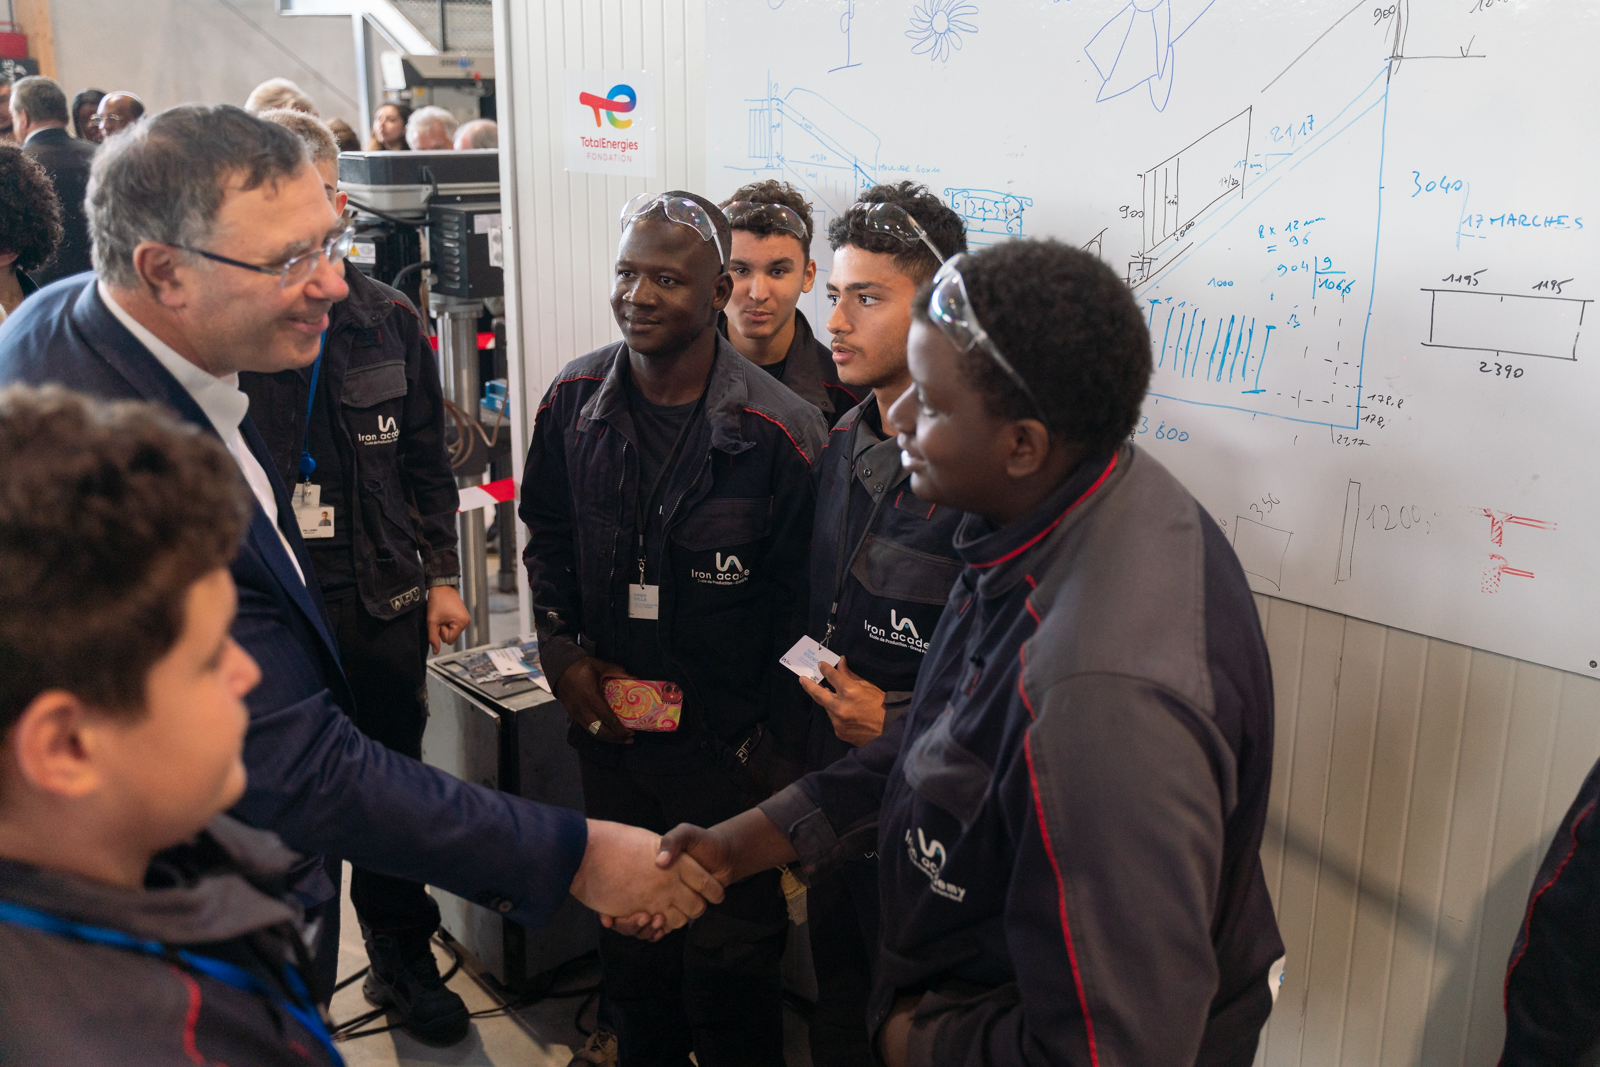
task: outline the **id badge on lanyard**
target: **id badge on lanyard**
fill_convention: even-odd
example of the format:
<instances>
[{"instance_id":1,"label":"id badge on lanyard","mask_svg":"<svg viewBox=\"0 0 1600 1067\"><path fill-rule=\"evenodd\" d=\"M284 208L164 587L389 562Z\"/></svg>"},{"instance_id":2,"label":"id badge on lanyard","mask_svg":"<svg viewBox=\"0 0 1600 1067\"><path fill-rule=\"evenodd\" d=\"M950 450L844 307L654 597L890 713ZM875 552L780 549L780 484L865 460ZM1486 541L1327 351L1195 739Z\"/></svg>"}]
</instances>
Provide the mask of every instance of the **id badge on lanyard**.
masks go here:
<instances>
[{"instance_id":1,"label":"id badge on lanyard","mask_svg":"<svg viewBox=\"0 0 1600 1067\"><path fill-rule=\"evenodd\" d=\"M310 453L309 444L310 425L320 373L320 364L327 334L324 330L311 377L302 452L299 464L299 471L302 480L293 488L292 505L302 537L307 540L331 538L335 536L335 509L331 506L323 506L320 501L321 487L310 480L317 465Z\"/></svg>"}]
</instances>

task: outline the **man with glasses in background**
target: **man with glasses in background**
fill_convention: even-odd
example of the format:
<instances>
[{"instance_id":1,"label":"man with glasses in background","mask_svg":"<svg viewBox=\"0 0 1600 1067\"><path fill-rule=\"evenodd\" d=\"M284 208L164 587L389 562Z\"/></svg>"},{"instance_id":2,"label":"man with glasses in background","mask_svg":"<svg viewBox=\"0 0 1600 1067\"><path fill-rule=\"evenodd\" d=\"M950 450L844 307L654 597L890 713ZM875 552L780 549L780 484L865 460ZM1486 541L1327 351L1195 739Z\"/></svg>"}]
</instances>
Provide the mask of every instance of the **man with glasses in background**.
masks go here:
<instances>
[{"instance_id":1,"label":"man with glasses in background","mask_svg":"<svg viewBox=\"0 0 1600 1067\"><path fill-rule=\"evenodd\" d=\"M728 221L710 201L690 193L641 194L624 206L610 305L624 339L570 362L550 386L537 412L518 511L529 532L526 555L542 667L569 716L589 815L662 831L680 821L721 820L770 796L802 770L808 704L780 659L803 634L814 495L811 468L823 445L824 425L816 410L747 361L715 329L730 294ZM683 1067L692 1051L703 1067L783 1067L783 1030L779 966L788 924L777 872L766 872L733 892L690 928L651 945L601 931L602 996L599 1028L574 1064L619 1061L625 1067Z\"/></svg>"},{"instance_id":2,"label":"man with glasses in background","mask_svg":"<svg viewBox=\"0 0 1600 1067\"><path fill-rule=\"evenodd\" d=\"M456 520L459 499L444 440L445 414L438 367L414 307L404 295L346 264L347 297L332 305L318 356L312 366L239 376L251 413L293 499L295 515L332 623L343 669L356 699L355 721L363 733L395 751L419 760L426 721L426 656L455 641L471 619L460 596ZM420 882L387 877L357 866L352 871L351 896L372 965L362 990L373 1004L393 1008L409 1033L433 1044L452 1044L468 1035L468 1008L442 981L429 943L440 923L439 909ZM337 190L338 148L329 129L313 115L283 107L258 116L287 129L303 142L333 210L342 216L347 195Z\"/></svg>"},{"instance_id":3,"label":"man with glasses in background","mask_svg":"<svg viewBox=\"0 0 1600 1067\"><path fill-rule=\"evenodd\" d=\"M820 411L831 428L843 412L860 401L865 392L841 384L829 346L816 338L806 316L796 308L800 297L813 290L818 266L809 254L815 226L808 201L788 183L770 180L743 186L721 205L733 231L729 270L734 286L723 321L724 335L739 352Z\"/></svg>"},{"instance_id":4,"label":"man with glasses in background","mask_svg":"<svg viewBox=\"0 0 1600 1067\"><path fill-rule=\"evenodd\" d=\"M394 878L436 885L521 923L543 926L571 893L604 915L657 915L656 933L704 910L698 890L722 896L690 866L658 880L642 876L655 854L658 836L474 785L395 753L361 734L352 720L356 707L288 491L236 385L241 370L271 373L308 366L316 359L332 307L350 292L343 276L352 238L295 135L233 107L184 106L165 111L106 143L94 159L87 199L96 274L33 297L0 327L0 385L57 383L101 398L161 402L202 432L215 433L232 454L257 503L248 534L232 567L240 601L232 636L262 667L263 681L246 699L251 718L243 757L250 781L233 814L246 823L276 832L304 857L286 885L321 926L317 964L323 1000L332 991L339 902L321 853ZM97 606L83 605L88 625Z\"/></svg>"}]
</instances>

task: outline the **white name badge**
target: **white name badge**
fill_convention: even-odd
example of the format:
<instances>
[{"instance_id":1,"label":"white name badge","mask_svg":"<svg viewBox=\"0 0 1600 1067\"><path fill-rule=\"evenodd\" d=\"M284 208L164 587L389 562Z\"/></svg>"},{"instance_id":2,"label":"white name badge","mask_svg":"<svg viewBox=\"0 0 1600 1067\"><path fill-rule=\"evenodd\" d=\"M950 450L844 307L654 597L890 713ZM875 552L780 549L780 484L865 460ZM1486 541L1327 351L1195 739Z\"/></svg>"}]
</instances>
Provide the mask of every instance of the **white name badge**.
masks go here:
<instances>
[{"instance_id":1,"label":"white name badge","mask_svg":"<svg viewBox=\"0 0 1600 1067\"><path fill-rule=\"evenodd\" d=\"M801 677L807 678L820 684L825 680L817 664L825 663L831 666L836 666L840 657L810 637L803 635L789 651L780 658L780 663Z\"/></svg>"},{"instance_id":2,"label":"white name badge","mask_svg":"<svg viewBox=\"0 0 1600 1067\"><path fill-rule=\"evenodd\" d=\"M334 537L334 507L320 505L320 486L309 482L302 482L295 486L292 495L292 504L302 536L306 539L324 539Z\"/></svg>"},{"instance_id":3,"label":"white name badge","mask_svg":"<svg viewBox=\"0 0 1600 1067\"><path fill-rule=\"evenodd\" d=\"M659 586L631 584L628 586L629 600L629 619L659 620Z\"/></svg>"}]
</instances>

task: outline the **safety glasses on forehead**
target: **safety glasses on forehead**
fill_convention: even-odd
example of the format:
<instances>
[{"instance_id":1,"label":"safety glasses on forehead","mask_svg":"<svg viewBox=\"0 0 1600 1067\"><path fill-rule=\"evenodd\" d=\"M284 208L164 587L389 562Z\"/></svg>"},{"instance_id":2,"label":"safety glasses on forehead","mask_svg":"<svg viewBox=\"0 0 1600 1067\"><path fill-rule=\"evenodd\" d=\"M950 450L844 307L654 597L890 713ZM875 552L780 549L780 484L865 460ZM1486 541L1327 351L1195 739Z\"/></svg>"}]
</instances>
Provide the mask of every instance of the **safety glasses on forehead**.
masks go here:
<instances>
[{"instance_id":1,"label":"safety glasses on forehead","mask_svg":"<svg viewBox=\"0 0 1600 1067\"><path fill-rule=\"evenodd\" d=\"M642 193L632 198L623 206L620 216L621 227L624 232L636 219L649 214L659 205L668 221L689 227L697 232L702 240L715 243L717 239L717 231L710 215L701 205L685 197L675 197L664 194Z\"/></svg>"},{"instance_id":2,"label":"safety glasses on forehead","mask_svg":"<svg viewBox=\"0 0 1600 1067\"><path fill-rule=\"evenodd\" d=\"M945 254L936 246L923 228L908 212L896 205L884 203L867 204L858 202L849 209L850 214L858 218L869 232L880 233L894 238L908 245L915 245L919 240L942 264L946 259Z\"/></svg>"},{"instance_id":3,"label":"safety glasses on forehead","mask_svg":"<svg viewBox=\"0 0 1600 1067\"><path fill-rule=\"evenodd\" d=\"M979 346L1023 393L1044 422L1043 409L1034 393L1011 363L999 350L980 323L972 307L960 269L961 264L967 257L965 253L960 253L945 262L934 278L928 309L930 318L936 327L963 352L969 352Z\"/></svg>"},{"instance_id":4,"label":"safety glasses on forehead","mask_svg":"<svg viewBox=\"0 0 1600 1067\"><path fill-rule=\"evenodd\" d=\"M748 228L751 224L759 222L792 235L805 244L810 240L804 219L793 209L778 204L744 201L735 201L724 206L723 210L732 228Z\"/></svg>"}]
</instances>

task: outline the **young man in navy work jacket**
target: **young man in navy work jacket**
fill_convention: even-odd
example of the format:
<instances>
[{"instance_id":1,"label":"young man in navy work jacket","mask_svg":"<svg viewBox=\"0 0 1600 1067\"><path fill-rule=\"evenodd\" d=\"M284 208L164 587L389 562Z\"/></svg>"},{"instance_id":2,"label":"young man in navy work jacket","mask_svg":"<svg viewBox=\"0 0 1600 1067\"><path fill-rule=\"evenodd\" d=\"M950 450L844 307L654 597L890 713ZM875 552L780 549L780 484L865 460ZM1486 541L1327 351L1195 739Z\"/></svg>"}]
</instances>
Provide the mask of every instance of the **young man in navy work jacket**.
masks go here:
<instances>
[{"instance_id":1,"label":"young man in navy work jacket","mask_svg":"<svg viewBox=\"0 0 1600 1067\"><path fill-rule=\"evenodd\" d=\"M903 714L951 586L962 568L951 542L962 512L926 501L912 493L893 433L885 434L885 413L910 385L905 346L917 287L932 277L945 257L967 249L963 220L924 188L905 183L869 188L856 206L829 223L834 257L827 290L834 307L828 324L841 374L867 392L867 398L843 414L818 465L818 502L812 544L809 634L841 656L838 666L819 664L827 687L803 678L799 682L815 702L806 769L819 770L872 739ZM877 863L873 857L846 860L835 874L812 878L806 895L809 939L819 996L810 1024L810 1046L817 1061L842 1066L874 1063L865 1023L878 930ZM874 225L869 205L889 205L918 222L940 254L902 226L891 232Z\"/></svg>"},{"instance_id":2,"label":"young man in navy work jacket","mask_svg":"<svg viewBox=\"0 0 1600 1067\"><path fill-rule=\"evenodd\" d=\"M354 693L357 724L364 734L405 755L419 760L426 723L426 656L456 638L470 619L460 595L456 519L459 498L444 441L444 408L438 368L414 307L401 293L350 268L344 273L349 295L332 306L319 355L311 367L239 376L254 419L296 504L294 509L334 630L342 666ZM438 907L420 882L387 877L355 866L350 893L372 963L363 990L372 1003L393 1007L407 1030L424 1041L446 1045L465 1038L469 1023L466 1005L441 979L430 943L440 921ZM285 127L302 140L335 211L343 214L346 196L336 190L338 149L330 131L315 117L283 108L262 113L262 119Z\"/></svg>"},{"instance_id":3,"label":"young man in navy work jacket","mask_svg":"<svg viewBox=\"0 0 1600 1067\"><path fill-rule=\"evenodd\" d=\"M820 411L829 427L836 423L843 412L863 398L863 390L841 384L829 346L816 338L805 315L796 308L800 297L814 287L817 267L809 252L815 229L808 201L788 183L770 180L743 186L721 205L733 231L731 256L728 266L734 284L723 322L725 336L739 352Z\"/></svg>"},{"instance_id":4,"label":"young man in navy work jacket","mask_svg":"<svg viewBox=\"0 0 1600 1067\"><path fill-rule=\"evenodd\" d=\"M823 425L818 412L740 356L715 330L730 290L727 221L710 202L683 192L640 197L625 207L611 303L624 339L571 362L551 385L536 416L519 513L530 531L526 552L542 665L572 720L570 742L578 749L587 811L659 831L685 819L722 819L746 809L802 770L808 703L779 659L803 632L814 495L811 467L822 447ZM623 1065L683 1065L692 1050L703 1066L783 1064L779 963L786 935L786 911L775 871L733 891L689 930L648 945L602 930L603 1028L616 1036ZM682 691L682 721L675 732L631 732L614 715L602 691L605 680L625 677L676 684Z\"/></svg>"},{"instance_id":5,"label":"young man in navy work jacket","mask_svg":"<svg viewBox=\"0 0 1600 1067\"><path fill-rule=\"evenodd\" d=\"M884 1063L1247 1067L1272 1004L1269 976L1283 951L1258 857L1272 766L1272 694L1267 653L1247 581L1217 524L1157 461L1129 441L1151 369L1147 332L1130 293L1094 255L1053 242L1015 241L952 260L935 278L907 347L914 387L889 412L919 496L967 511L955 545L966 565L933 638L899 745L889 734L709 832L683 826L663 839L669 854L683 847L728 881L783 861L823 868L876 825L883 933L868 1026Z\"/></svg>"}]
</instances>

